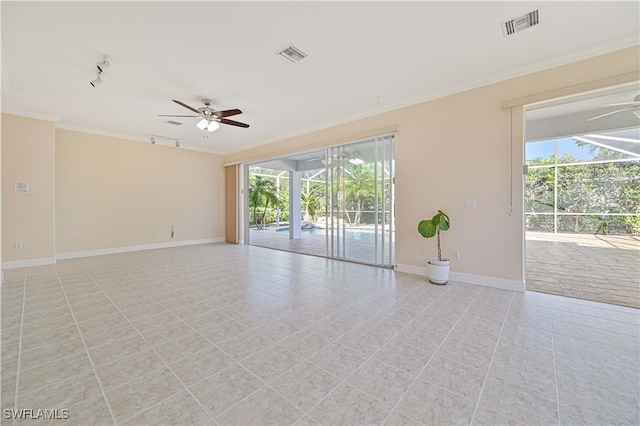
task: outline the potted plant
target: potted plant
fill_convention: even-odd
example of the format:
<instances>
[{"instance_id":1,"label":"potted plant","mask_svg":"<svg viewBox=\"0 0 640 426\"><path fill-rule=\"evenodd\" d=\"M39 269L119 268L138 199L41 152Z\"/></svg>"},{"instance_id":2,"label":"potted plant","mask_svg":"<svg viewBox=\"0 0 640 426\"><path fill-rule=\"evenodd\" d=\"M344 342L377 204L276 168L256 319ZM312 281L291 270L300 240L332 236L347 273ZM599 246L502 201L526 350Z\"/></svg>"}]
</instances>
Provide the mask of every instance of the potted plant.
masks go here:
<instances>
[{"instance_id":1,"label":"potted plant","mask_svg":"<svg viewBox=\"0 0 640 426\"><path fill-rule=\"evenodd\" d=\"M450 220L447 214L440 210L433 218L420 221L418 225L418 232L425 238L430 238L437 235L437 243L438 257L431 259L428 263L428 274L430 282L434 284L442 285L448 282L450 266L450 259L442 259L440 236L440 231L447 231L450 227Z\"/></svg>"}]
</instances>

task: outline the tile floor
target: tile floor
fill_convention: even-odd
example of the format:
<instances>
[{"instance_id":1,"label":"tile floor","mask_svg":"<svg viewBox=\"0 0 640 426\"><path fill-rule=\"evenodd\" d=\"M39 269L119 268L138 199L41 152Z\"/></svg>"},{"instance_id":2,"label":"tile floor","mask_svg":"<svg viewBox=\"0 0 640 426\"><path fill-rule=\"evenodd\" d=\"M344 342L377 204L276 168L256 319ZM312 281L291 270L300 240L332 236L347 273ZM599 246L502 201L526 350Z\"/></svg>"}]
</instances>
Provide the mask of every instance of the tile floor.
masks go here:
<instances>
[{"instance_id":1,"label":"tile floor","mask_svg":"<svg viewBox=\"0 0 640 426\"><path fill-rule=\"evenodd\" d=\"M2 409L69 409L69 420L11 420L2 415L2 424L323 424L639 424L639 310L531 292L522 294L453 282L446 286L429 285L424 278L373 267L248 246L214 244L60 261L57 265L5 271L2 293Z\"/></svg>"}]
</instances>

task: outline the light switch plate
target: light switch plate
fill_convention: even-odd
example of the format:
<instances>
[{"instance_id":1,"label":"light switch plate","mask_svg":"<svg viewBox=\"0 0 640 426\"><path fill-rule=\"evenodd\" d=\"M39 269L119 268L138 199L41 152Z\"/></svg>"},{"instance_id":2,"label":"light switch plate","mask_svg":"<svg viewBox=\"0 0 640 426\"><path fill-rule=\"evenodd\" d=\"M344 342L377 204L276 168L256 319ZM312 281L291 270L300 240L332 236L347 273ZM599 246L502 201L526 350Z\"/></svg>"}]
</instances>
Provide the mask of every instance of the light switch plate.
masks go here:
<instances>
[{"instance_id":1,"label":"light switch plate","mask_svg":"<svg viewBox=\"0 0 640 426\"><path fill-rule=\"evenodd\" d=\"M15 182L15 192L17 193L21 193L25 194L29 193L29 183L27 182Z\"/></svg>"}]
</instances>

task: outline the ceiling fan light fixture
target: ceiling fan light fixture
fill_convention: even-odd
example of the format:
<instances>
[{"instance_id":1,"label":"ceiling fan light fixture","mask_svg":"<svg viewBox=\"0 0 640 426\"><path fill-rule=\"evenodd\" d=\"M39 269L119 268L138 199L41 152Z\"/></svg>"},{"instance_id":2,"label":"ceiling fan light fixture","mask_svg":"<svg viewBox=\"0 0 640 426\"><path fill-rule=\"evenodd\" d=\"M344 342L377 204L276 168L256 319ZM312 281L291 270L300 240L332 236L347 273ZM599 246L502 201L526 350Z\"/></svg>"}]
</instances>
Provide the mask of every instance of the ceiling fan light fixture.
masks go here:
<instances>
[{"instance_id":1,"label":"ceiling fan light fixture","mask_svg":"<svg viewBox=\"0 0 640 426\"><path fill-rule=\"evenodd\" d=\"M162 117L188 117L201 118L196 125L200 130L204 131L205 129L212 132L219 128L220 123L244 128L251 127L247 124L225 118L227 117L242 114L242 111L238 109L233 109L218 111L210 107L212 101L208 99L202 99L205 106L197 109L177 100L172 101L189 110L196 115L159 115Z\"/></svg>"},{"instance_id":2,"label":"ceiling fan light fixture","mask_svg":"<svg viewBox=\"0 0 640 426\"><path fill-rule=\"evenodd\" d=\"M196 126L201 130L206 130L209 124L207 120L203 118L203 119L198 122Z\"/></svg>"}]
</instances>

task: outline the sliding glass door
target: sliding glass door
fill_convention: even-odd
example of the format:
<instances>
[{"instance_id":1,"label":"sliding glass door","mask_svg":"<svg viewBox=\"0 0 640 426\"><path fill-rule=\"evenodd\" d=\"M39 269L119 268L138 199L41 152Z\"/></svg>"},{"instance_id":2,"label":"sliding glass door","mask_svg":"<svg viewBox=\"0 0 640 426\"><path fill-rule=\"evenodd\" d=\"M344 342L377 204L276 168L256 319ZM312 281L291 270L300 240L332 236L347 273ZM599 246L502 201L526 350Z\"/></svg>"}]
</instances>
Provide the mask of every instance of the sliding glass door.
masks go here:
<instances>
[{"instance_id":1,"label":"sliding glass door","mask_svg":"<svg viewBox=\"0 0 640 426\"><path fill-rule=\"evenodd\" d=\"M394 231L394 136L387 136L327 149L325 157L326 169L326 242L327 256L389 267L394 265L395 236Z\"/></svg>"}]
</instances>

